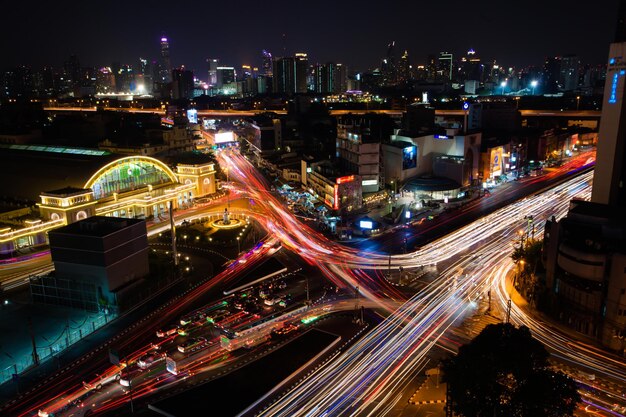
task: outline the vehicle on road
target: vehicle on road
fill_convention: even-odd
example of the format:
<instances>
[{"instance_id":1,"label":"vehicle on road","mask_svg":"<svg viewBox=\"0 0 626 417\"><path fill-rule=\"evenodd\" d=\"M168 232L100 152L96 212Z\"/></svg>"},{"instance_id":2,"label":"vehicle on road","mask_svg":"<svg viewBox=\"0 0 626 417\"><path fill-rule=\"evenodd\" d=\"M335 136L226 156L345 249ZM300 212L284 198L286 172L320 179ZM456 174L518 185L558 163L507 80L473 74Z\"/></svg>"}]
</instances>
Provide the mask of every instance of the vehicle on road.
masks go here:
<instances>
[{"instance_id":1,"label":"vehicle on road","mask_svg":"<svg viewBox=\"0 0 626 417\"><path fill-rule=\"evenodd\" d=\"M109 384L115 381L119 381L121 377L121 372L117 371L109 375L99 375L94 381L88 382L83 381L83 387L88 390L100 390L104 386Z\"/></svg>"},{"instance_id":2,"label":"vehicle on road","mask_svg":"<svg viewBox=\"0 0 626 417\"><path fill-rule=\"evenodd\" d=\"M178 333L178 327L177 326L164 329L160 329L156 331L156 336L160 338L162 338L170 336Z\"/></svg>"},{"instance_id":3,"label":"vehicle on road","mask_svg":"<svg viewBox=\"0 0 626 417\"><path fill-rule=\"evenodd\" d=\"M164 359L164 358L163 354L155 352L150 352L152 353L147 353L140 357L137 362L137 366L142 369L147 369L157 362L158 362Z\"/></svg>"},{"instance_id":4,"label":"vehicle on road","mask_svg":"<svg viewBox=\"0 0 626 417\"><path fill-rule=\"evenodd\" d=\"M185 353L196 349L206 343L207 343L207 339L204 337L200 336L200 337L193 338L185 342L178 345L178 349L181 353Z\"/></svg>"}]
</instances>

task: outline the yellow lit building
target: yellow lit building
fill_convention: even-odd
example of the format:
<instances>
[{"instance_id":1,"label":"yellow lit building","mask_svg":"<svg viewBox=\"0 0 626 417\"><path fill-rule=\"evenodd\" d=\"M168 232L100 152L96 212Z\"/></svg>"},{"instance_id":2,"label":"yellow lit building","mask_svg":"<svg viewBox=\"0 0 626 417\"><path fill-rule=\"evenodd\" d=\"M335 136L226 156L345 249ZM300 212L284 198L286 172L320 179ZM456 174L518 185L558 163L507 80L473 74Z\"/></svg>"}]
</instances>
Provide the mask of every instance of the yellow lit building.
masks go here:
<instances>
[{"instance_id":1,"label":"yellow lit building","mask_svg":"<svg viewBox=\"0 0 626 417\"><path fill-rule=\"evenodd\" d=\"M12 164L15 175L12 193L18 197L32 198L35 188L53 191L37 192L40 219L30 219L21 223L22 228L12 224L0 224L0 254L10 253L20 248L46 243L46 234L49 230L81 220L95 215L144 219L158 222L166 219L170 203L174 209L190 207L196 198L216 193L215 165L204 155L177 156L178 161L173 163L174 169L160 160L146 156L120 156L97 150L90 154L65 154L38 147L40 149L11 149L1 154L0 163ZM20 172L20 166L28 166L30 162L41 164L30 172Z\"/></svg>"}]
</instances>

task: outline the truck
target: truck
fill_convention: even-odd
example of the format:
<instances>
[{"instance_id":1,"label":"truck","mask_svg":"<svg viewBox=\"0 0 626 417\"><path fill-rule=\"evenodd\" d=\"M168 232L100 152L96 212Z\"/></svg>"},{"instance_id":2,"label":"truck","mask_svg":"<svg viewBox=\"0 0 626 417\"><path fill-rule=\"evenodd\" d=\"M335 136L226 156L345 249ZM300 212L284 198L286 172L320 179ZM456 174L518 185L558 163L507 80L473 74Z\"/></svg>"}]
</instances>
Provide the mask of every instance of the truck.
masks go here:
<instances>
[{"instance_id":1,"label":"truck","mask_svg":"<svg viewBox=\"0 0 626 417\"><path fill-rule=\"evenodd\" d=\"M216 341L212 341L198 349L188 353L184 353L179 351L175 351L167 354L165 357L167 371L174 375L179 375L187 373L196 366L197 366L213 359L223 353L218 342Z\"/></svg>"}]
</instances>

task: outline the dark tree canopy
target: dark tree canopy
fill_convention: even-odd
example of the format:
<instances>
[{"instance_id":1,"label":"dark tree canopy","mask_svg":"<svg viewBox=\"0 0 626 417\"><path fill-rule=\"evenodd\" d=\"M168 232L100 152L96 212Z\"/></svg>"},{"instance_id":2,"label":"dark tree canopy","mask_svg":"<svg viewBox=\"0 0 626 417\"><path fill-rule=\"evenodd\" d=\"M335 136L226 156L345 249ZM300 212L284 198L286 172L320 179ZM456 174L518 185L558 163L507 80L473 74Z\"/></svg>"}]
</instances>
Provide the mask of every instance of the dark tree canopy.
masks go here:
<instances>
[{"instance_id":1,"label":"dark tree canopy","mask_svg":"<svg viewBox=\"0 0 626 417\"><path fill-rule=\"evenodd\" d=\"M532 337L529 329L523 326L518 328L510 324L489 325L474 339L468 344L461 347L458 355L444 362L444 379L448 384L452 400L452 409L458 415L468 417L552 417L571 416L580 398L574 381L562 373L550 370L548 360L549 354L542 344Z\"/></svg>"}]
</instances>

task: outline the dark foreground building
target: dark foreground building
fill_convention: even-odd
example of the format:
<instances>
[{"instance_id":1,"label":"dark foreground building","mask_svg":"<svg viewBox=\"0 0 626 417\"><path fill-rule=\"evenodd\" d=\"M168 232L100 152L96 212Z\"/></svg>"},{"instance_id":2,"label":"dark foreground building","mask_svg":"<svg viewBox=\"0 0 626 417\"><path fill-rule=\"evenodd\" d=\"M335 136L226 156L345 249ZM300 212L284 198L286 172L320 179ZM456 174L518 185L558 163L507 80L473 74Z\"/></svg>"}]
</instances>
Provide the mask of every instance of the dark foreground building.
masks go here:
<instances>
[{"instance_id":1,"label":"dark foreground building","mask_svg":"<svg viewBox=\"0 0 626 417\"><path fill-rule=\"evenodd\" d=\"M147 230L145 220L98 216L94 216L49 232L49 237L52 259L55 266L54 274L31 281L32 301L50 304L63 305L93 311L115 308L120 304L124 296L129 293L133 286L149 273Z\"/></svg>"}]
</instances>

